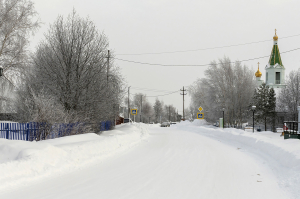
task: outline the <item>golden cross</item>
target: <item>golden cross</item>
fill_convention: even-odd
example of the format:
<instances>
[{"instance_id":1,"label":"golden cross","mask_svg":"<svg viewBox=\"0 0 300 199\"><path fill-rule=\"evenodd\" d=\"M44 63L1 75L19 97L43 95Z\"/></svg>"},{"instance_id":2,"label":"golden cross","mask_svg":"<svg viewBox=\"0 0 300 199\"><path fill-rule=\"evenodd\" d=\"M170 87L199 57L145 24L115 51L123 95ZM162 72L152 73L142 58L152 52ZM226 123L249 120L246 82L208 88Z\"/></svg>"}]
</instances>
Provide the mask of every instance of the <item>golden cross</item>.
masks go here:
<instances>
[{"instance_id":1,"label":"golden cross","mask_svg":"<svg viewBox=\"0 0 300 199\"><path fill-rule=\"evenodd\" d=\"M259 61L258 63L258 68L259 66Z\"/></svg>"},{"instance_id":2,"label":"golden cross","mask_svg":"<svg viewBox=\"0 0 300 199\"><path fill-rule=\"evenodd\" d=\"M277 31L275 28L275 34L276 36L276 31Z\"/></svg>"}]
</instances>

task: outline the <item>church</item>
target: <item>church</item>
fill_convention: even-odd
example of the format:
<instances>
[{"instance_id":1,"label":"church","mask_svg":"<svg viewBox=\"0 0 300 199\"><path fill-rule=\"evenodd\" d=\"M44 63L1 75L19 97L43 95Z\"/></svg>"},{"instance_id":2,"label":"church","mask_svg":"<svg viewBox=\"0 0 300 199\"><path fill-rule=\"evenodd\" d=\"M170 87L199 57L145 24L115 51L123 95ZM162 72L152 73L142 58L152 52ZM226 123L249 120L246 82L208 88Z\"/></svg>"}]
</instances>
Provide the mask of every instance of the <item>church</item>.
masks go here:
<instances>
[{"instance_id":1,"label":"church","mask_svg":"<svg viewBox=\"0 0 300 199\"><path fill-rule=\"evenodd\" d=\"M265 67L266 74L265 75L265 82L270 88L274 88L276 90L277 88L281 89L286 87L285 80L285 67L283 66L279 50L278 43L278 37L276 33L276 28L275 30L275 35L273 38L273 46L269 60L268 64ZM259 69L259 62L258 64L258 69L256 73L255 74L256 78L257 86L259 86L264 82L261 79L262 74Z\"/></svg>"}]
</instances>

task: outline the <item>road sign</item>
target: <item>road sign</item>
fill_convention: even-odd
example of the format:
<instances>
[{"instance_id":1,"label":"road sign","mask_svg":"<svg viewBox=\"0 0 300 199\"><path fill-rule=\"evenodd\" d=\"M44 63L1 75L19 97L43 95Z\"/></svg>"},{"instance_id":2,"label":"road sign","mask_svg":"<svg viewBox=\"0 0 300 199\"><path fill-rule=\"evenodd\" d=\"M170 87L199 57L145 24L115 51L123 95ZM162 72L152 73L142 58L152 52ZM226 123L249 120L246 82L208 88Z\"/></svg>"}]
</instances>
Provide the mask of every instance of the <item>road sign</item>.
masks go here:
<instances>
[{"instance_id":1,"label":"road sign","mask_svg":"<svg viewBox=\"0 0 300 199\"><path fill-rule=\"evenodd\" d=\"M204 119L204 113L197 113L197 119Z\"/></svg>"},{"instance_id":2,"label":"road sign","mask_svg":"<svg viewBox=\"0 0 300 199\"><path fill-rule=\"evenodd\" d=\"M137 115L137 109L131 109L131 115Z\"/></svg>"},{"instance_id":3,"label":"road sign","mask_svg":"<svg viewBox=\"0 0 300 199\"><path fill-rule=\"evenodd\" d=\"M201 106L197 109L201 112L202 112L203 108Z\"/></svg>"}]
</instances>

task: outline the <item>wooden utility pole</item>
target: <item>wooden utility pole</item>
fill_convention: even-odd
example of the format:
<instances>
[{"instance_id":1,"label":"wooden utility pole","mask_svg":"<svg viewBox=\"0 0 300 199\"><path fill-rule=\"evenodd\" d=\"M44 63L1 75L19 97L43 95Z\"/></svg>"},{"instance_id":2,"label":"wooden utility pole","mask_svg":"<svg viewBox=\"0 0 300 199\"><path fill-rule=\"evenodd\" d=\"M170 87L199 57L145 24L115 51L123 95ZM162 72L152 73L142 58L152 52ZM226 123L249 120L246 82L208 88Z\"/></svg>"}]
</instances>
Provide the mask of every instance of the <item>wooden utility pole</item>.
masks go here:
<instances>
[{"instance_id":1,"label":"wooden utility pole","mask_svg":"<svg viewBox=\"0 0 300 199\"><path fill-rule=\"evenodd\" d=\"M182 96L183 94L183 121L185 121L185 117L184 108L184 96L188 94L184 92L186 91L188 91L184 89L184 85L183 87L183 90L179 90L183 92L184 93L180 93Z\"/></svg>"},{"instance_id":2,"label":"wooden utility pole","mask_svg":"<svg viewBox=\"0 0 300 199\"><path fill-rule=\"evenodd\" d=\"M130 85L128 88L128 120L130 117Z\"/></svg>"},{"instance_id":3,"label":"wooden utility pole","mask_svg":"<svg viewBox=\"0 0 300 199\"><path fill-rule=\"evenodd\" d=\"M107 63L107 84L108 86L109 74L109 64L110 54L110 50L108 50Z\"/></svg>"}]
</instances>

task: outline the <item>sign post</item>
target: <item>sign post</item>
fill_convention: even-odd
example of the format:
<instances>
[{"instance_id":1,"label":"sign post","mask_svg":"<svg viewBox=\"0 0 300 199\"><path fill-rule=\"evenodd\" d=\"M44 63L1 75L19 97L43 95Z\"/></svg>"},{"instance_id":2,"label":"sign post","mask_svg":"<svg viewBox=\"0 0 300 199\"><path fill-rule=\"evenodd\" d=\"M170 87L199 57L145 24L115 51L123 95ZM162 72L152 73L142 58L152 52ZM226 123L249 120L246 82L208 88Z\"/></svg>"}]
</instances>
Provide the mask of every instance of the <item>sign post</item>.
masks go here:
<instances>
[{"instance_id":1,"label":"sign post","mask_svg":"<svg viewBox=\"0 0 300 199\"><path fill-rule=\"evenodd\" d=\"M204 113L197 113L197 119L204 119Z\"/></svg>"},{"instance_id":2,"label":"sign post","mask_svg":"<svg viewBox=\"0 0 300 199\"><path fill-rule=\"evenodd\" d=\"M131 115L135 116L134 117L134 123L135 121L135 117L137 114L137 109L131 109Z\"/></svg>"},{"instance_id":3,"label":"sign post","mask_svg":"<svg viewBox=\"0 0 300 199\"><path fill-rule=\"evenodd\" d=\"M200 112L197 113L197 119L204 119L204 113L202 113L203 108L200 106L198 109Z\"/></svg>"}]
</instances>

